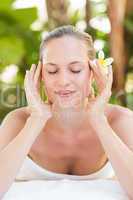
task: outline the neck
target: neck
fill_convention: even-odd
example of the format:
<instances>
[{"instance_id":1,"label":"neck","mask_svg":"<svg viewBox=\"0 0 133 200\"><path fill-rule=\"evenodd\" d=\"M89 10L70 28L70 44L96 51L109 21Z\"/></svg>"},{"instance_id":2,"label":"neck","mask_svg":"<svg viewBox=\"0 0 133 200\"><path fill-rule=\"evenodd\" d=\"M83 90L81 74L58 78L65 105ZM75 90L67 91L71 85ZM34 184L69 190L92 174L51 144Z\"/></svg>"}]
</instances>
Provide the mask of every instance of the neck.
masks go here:
<instances>
[{"instance_id":1,"label":"neck","mask_svg":"<svg viewBox=\"0 0 133 200\"><path fill-rule=\"evenodd\" d=\"M52 118L52 122L57 129L64 132L72 133L76 133L77 131L85 129L85 128L88 124L87 115L85 115L85 112L80 111L76 111L67 109L64 111L62 111L57 114L59 115L57 115Z\"/></svg>"}]
</instances>

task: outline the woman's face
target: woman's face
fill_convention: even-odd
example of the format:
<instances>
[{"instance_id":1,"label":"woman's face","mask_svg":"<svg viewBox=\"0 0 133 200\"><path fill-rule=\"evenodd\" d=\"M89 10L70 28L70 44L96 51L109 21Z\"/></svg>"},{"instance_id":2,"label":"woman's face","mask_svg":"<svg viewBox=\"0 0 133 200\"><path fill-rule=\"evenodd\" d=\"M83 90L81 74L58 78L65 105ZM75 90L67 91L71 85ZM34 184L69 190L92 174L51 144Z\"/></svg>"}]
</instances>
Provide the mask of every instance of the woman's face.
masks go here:
<instances>
[{"instance_id":1,"label":"woman's face","mask_svg":"<svg viewBox=\"0 0 133 200\"><path fill-rule=\"evenodd\" d=\"M48 42L44 50L43 55L42 78L44 82L45 92L48 97L49 102L53 103L57 97L58 96L62 101L71 103L72 101L75 105L75 103L79 102L79 95L81 101L90 94L90 87L91 83L92 73L90 70L88 63L88 52L86 43L82 40L75 38L71 36L62 36L64 37L54 39ZM74 91L74 92L67 95L64 95L69 91Z\"/></svg>"}]
</instances>

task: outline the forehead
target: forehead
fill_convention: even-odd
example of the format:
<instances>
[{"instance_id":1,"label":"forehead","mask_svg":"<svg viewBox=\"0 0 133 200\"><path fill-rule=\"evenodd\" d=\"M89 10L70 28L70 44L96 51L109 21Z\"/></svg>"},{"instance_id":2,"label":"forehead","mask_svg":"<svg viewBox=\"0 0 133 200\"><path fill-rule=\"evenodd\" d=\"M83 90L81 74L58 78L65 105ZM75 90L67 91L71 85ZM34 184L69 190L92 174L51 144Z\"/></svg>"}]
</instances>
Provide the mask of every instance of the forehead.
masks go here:
<instances>
[{"instance_id":1,"label":"forehead","mask_svg":"<svg viewBox=\"0 0 133 200\"><path fill-rule=\"evenodd\" d=\"M85 41L74 37L72 36L64 36L60 38L53 39L47 43L45 48L44 49L42 53L43 55L43 63L51 61L54 62L63 62L77 60L84 60L84 61L88 59L87 45Z\"/></svg>"}]
</instances>

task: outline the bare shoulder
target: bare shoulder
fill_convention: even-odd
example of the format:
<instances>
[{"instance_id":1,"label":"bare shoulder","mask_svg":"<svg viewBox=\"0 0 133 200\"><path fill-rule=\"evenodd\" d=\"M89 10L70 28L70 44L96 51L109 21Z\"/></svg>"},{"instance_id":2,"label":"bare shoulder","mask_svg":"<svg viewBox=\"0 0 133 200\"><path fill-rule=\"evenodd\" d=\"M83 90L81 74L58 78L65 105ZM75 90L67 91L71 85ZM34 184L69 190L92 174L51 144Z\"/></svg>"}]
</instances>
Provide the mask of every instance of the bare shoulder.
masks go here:
<instances>
[{"instance_id":1,"label":"bare shoulder","mask_svg":"<svg viewBox=\"0 0 133 200\"><path fill-rule=\"evenodd\" d=\"M127 118L133 117L133 111L128 108L118 105L110 104L109 103L106 109L106 111L107 115L112 123L117 122L120 120Z\"/></svg>"},{"instance_id":2,"label":"bare shoulder","mask_svg":"<svg viewBox=\"0 0 133 200\"><path fill-rule=\"evenodd\" d=\"M27 109L26 107L21 107L23 108L19 108L12 111L7 114L2 122L0 126L0 150L4 148L7 144L9 144L10 141L17 136L17 135L21 130L24 126L26 122L28 116Z\"/></svg>"},{"instance_id":3,"label":"bare shoulder","mask_svg":"<svg viewBox=\"0 0 133 200\"><path fill-rule=\"evenodd\" d=\"M13 121L19 122L17 121L21 122L19 121L23 122L26 121L27 117L28 119L29 114L27 110L27 107L20 107L22 108L18 108L14 110L13 110L6 115L2 123L3 124L4 124L8 121L14 122Z\"/></svg>"},{"instance_id":4,"label":"bare shoulder","mask_svg":"<svg viewBox=\"0 0 133 200\"><path fill-rule=\"evenodd\" d=\"M133 111L127 108L117 105L108 104L106 111L107 114L108 112L108 117L110 125L115 132L128 146L133 146L130 144L133 144L133 138L131 133L133 132Z\"/></svg>"},{"instance_id":5,"label":"bare shoulder","mask_svg":"<svg viewBox=\"0 0 133 200\"><path fill-rule=\"evenodd\" d=\"M25 107L21 107L16 109L12 111L13 114L21 118L27 118L29 115L28 108L26 105Z\"/></svg>"}]
</instances>

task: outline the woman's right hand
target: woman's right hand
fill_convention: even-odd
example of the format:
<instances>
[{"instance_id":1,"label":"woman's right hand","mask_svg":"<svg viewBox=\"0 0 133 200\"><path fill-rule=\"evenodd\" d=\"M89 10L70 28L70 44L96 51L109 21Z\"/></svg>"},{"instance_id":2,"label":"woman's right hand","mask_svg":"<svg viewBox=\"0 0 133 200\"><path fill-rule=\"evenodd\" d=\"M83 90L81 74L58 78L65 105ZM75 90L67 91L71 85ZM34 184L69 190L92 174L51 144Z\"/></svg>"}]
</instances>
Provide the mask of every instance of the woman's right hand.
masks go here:
<instances>
[{"instance_id":1,"label":"woman's right hand","mask_svg":"<svg viewBox=\"0 0 133 200\"><path fill-rule=\"evenodd\" d=\"M51 109L50 104L46 103L43 102L40 96L39 92L41 76L41 63L40 61L38 65L37 68L35 64L32 64L31 69L26 71L25 79L24 82L24 86L27 100L28 104L27 111L30 112L30 115L45 119L47 120L52 117L52 113Z\"/></svg>"}]
</instances>

